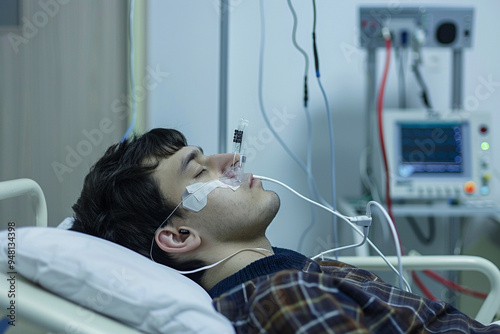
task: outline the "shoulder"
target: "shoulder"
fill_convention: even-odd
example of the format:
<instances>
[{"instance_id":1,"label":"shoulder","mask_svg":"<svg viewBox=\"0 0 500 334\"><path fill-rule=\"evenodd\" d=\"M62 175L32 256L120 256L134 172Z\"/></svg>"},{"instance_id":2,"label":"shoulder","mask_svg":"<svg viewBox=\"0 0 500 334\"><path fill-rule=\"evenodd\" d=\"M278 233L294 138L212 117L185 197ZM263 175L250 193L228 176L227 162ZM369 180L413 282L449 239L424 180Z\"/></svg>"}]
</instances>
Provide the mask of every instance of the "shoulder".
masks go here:
<instances>
[{"instance_id":1,"label":"shoulder","mask_svg":"<svg viewBox=\"0 0 500 334\"><path fill-rule=\"evenodd\" d=\"M213 301L216 309L230 319L235 327L244 324L245 329L251 328L260 331L268 325L281 332L296 332L312 326L316 329L320 330L325 327L332 328L339 324L343 324L353 330L360 327L353 319L357 319L362 312L361 308L354 299L348 297L341 289L342 279L320 272L306 272L299 270L284 270L273 274L257 278L242 284L234 288ZM305 311L314 305L315 312Z\"/></svg>"},{"instance_id":2,"label":"shoulder","mask_svg":"<svg viewBox=\"0 0 500 334\"><path fill-rule=\"evenodd\" d=\"M350 279L358 282L375 281L379 282L383 282L382 279L375 274L371 272L340 261L332 260L327 260L325 261L317 261L321 269L321 272L340 278Z\"/></svg>"},{"instance_id":3,"label":"shoulder","mask_svg":"<svg viewBox=\"0 0 500 334\"><path fill-rule=\"evenodd\" d=\"M301 308L299 304L308 303L316 298L323 300L329 299L328 303L340 306L339 300L346 301L345 297L349 296L350 300L354 305L366 295L364 291L368 285L386 285L381 282L374 282L369 272L350 266L351 270L346 267L327 266L331 272L309 272L302 270L283 270L272 274L259 277L242 283L218 297L214 299L214 304L221 313L232 312L236 308L247 308L243 313L250 313L261 307L263 303L269 303L280 308L286 309Z\"/></svg>"},{"instance_id":4,"label":"shoulder","mask_svg":"<svg viewBox=\"0 0 500 334\"><path fill-rule=\"evenodd\" d=\"M302 271L310 273L321 273L339 278L349 279L358 282L374 281L375 282L383 282L381 278L371 272L340 261L332 260L317 260L307 259Z\"/></svg>"}]
</instances>

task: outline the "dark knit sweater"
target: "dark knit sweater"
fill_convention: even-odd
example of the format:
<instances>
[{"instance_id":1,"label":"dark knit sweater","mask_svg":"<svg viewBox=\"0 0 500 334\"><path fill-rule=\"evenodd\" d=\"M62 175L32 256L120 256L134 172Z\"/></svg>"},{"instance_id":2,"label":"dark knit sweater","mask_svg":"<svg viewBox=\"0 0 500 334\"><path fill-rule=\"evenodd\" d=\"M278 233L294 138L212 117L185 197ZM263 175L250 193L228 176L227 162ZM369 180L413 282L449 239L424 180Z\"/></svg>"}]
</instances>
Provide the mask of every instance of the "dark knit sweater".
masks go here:
<instances>
[{"instance_id":1,"label":"dark knit sweater","mask_svg":"<svg viewBox=\"0 0 500 334\"><path fill-rule=\"evenodd\" d=\"M298 270L302 270L309 259L300 253L287 249L273 247L274 255L263 258L254 262L232 275L222 280L211 289L208 292L213 299L228 291L234 287L253 279L261 276L268 275L284 270L294 269Z\"/></svg>"}]
</instances>

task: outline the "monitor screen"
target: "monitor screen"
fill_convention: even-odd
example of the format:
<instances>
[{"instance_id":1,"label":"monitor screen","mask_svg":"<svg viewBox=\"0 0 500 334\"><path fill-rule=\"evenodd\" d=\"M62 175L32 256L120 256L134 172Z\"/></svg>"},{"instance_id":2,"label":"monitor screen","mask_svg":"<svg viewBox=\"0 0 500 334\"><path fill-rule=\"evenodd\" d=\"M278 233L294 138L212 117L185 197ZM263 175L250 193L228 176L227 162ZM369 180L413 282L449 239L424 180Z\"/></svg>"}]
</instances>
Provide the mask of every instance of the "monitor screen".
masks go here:
<instances>
[{"instance_id":1,"label":"monitor screen","mask_svg":"<svg viewBox=\"0 0 500 334\"><path fill-rule=\"evenodd\" d=\"M399 123L399 140L400 144L399 165L399 175L402 177L440 175L438 176L451 175L456 175L465 173L463 151L463 138L465 137L466 123L443 123L422 123L414 122L412 123Z\"/></svg>"}]
</instances>

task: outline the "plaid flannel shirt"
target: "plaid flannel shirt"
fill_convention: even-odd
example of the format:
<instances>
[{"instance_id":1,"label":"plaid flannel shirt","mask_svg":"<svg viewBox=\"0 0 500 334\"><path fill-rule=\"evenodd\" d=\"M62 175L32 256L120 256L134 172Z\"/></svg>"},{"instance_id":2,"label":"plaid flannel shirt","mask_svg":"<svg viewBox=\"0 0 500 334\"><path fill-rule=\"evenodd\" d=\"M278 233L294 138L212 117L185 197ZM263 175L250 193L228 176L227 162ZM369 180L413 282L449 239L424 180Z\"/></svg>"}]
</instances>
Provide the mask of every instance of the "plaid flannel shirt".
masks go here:
<instances>
[{"instance_id":1,"label":"plaid flannel shirt","mask_svg":"<svg viewBox=\"0 0 500 334\"><path fill-rule=\"evenodd\" d=\"M214 307L231 321L237 333L429 333L500 333L500 326L494 325L484 326L444 302L434 302L401 290L384 282L377 276L367 271L336 261L320 262L321 266L309 259L302 270L285 270L252 279L233 288L213 301Z\"/></svg>"}]
</instances>

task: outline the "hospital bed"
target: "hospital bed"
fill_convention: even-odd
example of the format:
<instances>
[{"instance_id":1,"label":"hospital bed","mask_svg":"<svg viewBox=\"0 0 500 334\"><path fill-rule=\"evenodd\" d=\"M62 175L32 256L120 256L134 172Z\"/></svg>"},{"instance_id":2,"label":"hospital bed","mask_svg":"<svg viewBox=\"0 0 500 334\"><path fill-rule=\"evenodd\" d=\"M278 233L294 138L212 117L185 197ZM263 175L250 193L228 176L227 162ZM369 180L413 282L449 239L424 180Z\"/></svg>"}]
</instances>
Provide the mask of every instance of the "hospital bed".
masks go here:
<instances>
[{"instance_id":1,"label":"hospital bed","mask_svg":"<svg viewBox=\"0 0 500 334\"><path fill-rule=\"evenodd\" d=\"M21 320L56 333L234 333L228 320L214 310L209 296L203 289L188 279L164 266L159 265L134 252L108 241L65 229L47 227L47 210L43 192L37 183L28 178L0 182L0 199L25 195L32 197L35 208L36 227L13 227L14 223L2 222L0 234L0 307L4 310L15 304L15 321ZM427 269L477 271L483 273L490 282L490 291L475 318L485 324L491 323L500 307L500 270L488 260L472 256L405 256L403 260L404 269ZM379 257L345 257L341 260L369 270L378 270L389 268ZM397 258L389 257L389 261L395 264ZM15 297L8 294L9 289L15 291ZM15 326L6 330L15 334ZM8 280L15 280L15 286Z\"/></svg>"}]
</instances>

